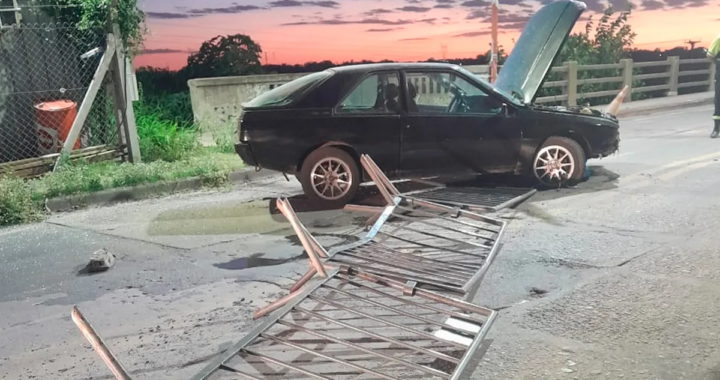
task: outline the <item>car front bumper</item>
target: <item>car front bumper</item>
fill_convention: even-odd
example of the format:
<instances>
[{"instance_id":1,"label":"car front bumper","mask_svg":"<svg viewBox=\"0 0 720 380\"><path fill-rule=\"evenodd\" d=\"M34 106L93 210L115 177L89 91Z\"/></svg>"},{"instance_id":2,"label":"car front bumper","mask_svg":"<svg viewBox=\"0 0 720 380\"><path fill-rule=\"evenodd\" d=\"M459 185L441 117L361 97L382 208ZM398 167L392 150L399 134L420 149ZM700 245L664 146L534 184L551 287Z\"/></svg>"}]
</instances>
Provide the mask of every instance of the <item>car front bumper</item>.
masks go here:
<instances>
[{"instance_id":1,"label":"car front bumper","mask_svg":"<svg viewBox=\"0 0 720 380\"><path fill-rule=\"evenodd\" d=\"M235 144L235 151L247 166L257 166L257 161L253 152L252 148L250 144L240 142Z\"/></svg>"}]
</instances>

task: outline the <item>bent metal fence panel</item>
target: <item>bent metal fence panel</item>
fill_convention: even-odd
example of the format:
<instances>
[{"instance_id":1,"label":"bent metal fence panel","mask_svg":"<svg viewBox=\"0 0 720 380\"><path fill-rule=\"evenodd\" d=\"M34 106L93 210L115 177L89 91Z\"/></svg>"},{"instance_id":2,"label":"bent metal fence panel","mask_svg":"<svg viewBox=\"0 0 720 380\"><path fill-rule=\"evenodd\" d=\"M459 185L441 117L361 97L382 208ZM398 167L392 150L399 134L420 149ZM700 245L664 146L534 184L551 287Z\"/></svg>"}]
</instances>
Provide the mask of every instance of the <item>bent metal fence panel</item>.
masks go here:
<instances>
[{"instance_id":1,"label":"bent metal fence panel","mask_svg":"<svg viewBox=\"0 0 720 380\"><path fill-rule=\"evenodd\" d=\"M399 196L394 199L394 204L383 211L365 238L348 246L338 248L329 252L332 261L363 269L376 274L405 281L415 281L422 287L450 292L465 297L481 281L500 250L500 244L506 225L504 221L426 201Z\"/></svg>"},{"instance_id":2,"label":"bent metal fence panel","mask_svg":"<svg viewBox=\"0 0 720 380\"><path fill-rule=\"evenodd\" d=\"M495 311L421 289L414 289L408 296L406 284L343 266L328 274L328 278L309 287L234 346L208 364L193 380L234 378L265 379L419 379L459 379L473 369L470 364L497 315Z\"/></svg>"}]
</instances>

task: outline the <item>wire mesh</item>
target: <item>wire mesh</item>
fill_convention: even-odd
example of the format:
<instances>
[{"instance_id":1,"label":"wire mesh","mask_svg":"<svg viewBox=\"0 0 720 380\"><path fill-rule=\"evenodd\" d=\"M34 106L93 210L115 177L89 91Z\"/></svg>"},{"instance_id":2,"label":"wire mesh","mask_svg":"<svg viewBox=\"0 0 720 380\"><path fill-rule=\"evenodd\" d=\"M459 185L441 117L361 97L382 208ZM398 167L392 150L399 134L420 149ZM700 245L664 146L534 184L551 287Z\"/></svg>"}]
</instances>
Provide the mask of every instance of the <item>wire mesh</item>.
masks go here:
<instances>
[{"instance_id":1,"label":"wire mesh","mask_svg":"<svg viewBox=\"0 0 720 380\"><path fill-rule=\"evenodd\" d=\"M345 267L336 271L327 279L312 287L268 321L246 336L244 340L218 357L192 379L248 378L253 379L297 379L304 378L327 379L462 379L471 368L469 361L473 359L496 316L495 311L420 289L412 296L405 295L402 289L405 284Z\"/></svg>"},{"instance_id":2,"label":"wire mesh","mask_svg":"<svg viewBox=\"0 0 720 380\"><path fill-rule=\"evenodd\" d=\"M39 23L5 26L0 31L0 164L34 158L59 152L82 103L102 56L102 52L83 57L83 54L105 46L105 36L95 30L82 30L74 25L65 23ZM116 149L118 142L118 133L115 124L112 98L107 91L112 86L104 86L94 101L89 115L82 129L81 135L72 148L77 149L105 145ZM109 84L109 74L104 80L105 85Z\"/></svg>"}]
</instances>

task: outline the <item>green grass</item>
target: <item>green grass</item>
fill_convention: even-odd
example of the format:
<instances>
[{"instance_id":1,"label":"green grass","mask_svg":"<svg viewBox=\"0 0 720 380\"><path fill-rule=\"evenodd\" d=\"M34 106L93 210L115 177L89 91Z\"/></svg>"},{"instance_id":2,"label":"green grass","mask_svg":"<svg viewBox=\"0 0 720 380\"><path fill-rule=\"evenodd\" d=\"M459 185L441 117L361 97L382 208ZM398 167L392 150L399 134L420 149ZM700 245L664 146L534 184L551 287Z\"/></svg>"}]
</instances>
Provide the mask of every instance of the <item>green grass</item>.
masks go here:
<instances>
[{"instance_id":1,"label":"green grass","mask_svg":"<svg viewBox=\"0 0 720 380\"><path fill-rule=\"evenodd\" d=\"M0 226L5 226L26 223L38 220L44 214L44 200L56 197L91 193L109 189L180 180L195 177L201 179L206 186L215 187L223 185L227 181L229 172L243 167L243 163L232 150L232 131L216 138L218 147L202 148L198 142L198 129L183 120L173 120L167 110L157 103L135 104L136 120L143 163L135 164L111 162L72 162L62 158L56 171L32 180L25 180L6 175L0 177Z\"/></svg>"}]
</instances>

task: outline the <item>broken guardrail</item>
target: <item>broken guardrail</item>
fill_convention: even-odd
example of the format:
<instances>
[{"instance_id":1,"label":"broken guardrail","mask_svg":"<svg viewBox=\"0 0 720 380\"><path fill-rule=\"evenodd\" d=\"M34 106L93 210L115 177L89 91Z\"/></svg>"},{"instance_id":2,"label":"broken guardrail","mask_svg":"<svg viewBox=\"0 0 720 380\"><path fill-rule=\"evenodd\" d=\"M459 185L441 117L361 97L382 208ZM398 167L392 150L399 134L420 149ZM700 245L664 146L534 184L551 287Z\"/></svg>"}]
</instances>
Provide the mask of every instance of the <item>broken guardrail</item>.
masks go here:
<instances>
[{"instance_id":1,"label":"broken guardrail","mask_svg":"<svg viewBox=\"0 0 720 380\"><path fill-rule=\"evenodd\" d=\"M467 187L447 187L441 183L423 180L411 180L431 186L429 188L405 193L401 193L392 183L369 155L364 154L360 156L360 164L375 184L387 205L392 205L395 198L402 195L407 199L428 201L453 207L457 207L477 212L495 212L516 205L534 195L537 189L523 188L493 187L489 188ZM355 205L351 204L345 207L346 210L370 213L376 215L368 220L368 224L372 224L376 219L378 214L382 211L383 207Z\"/></svg>"},{"instance_id":2,"label":"broken guardrail","mask_svg":"<svg viewBox=\"0 0 720 380\"><path fill-rule=\"evenodd\" d=\"M277 199L277 206L290 223L307 253L311 269L292 286L288 295L256 311L253 319L270 316L234 346L214 358L193 380L213 379L225 375L252 379L291 378L339 379L354 378L412 379L421 378L460 379L473 369L470 364L498 314L494 311L454 297L470 298L500 250L505 222L472 212L402 195L392 197L392 204L376 215L374 224L365 237L357 242L328 251L307 231L286 199ZM130 380L129 375L78 309L73 308L73 320L118 380ZM307 284L317 274L322 280ZM399 223L388 223L391 218Z\"/></svg>"}]
</instances>

